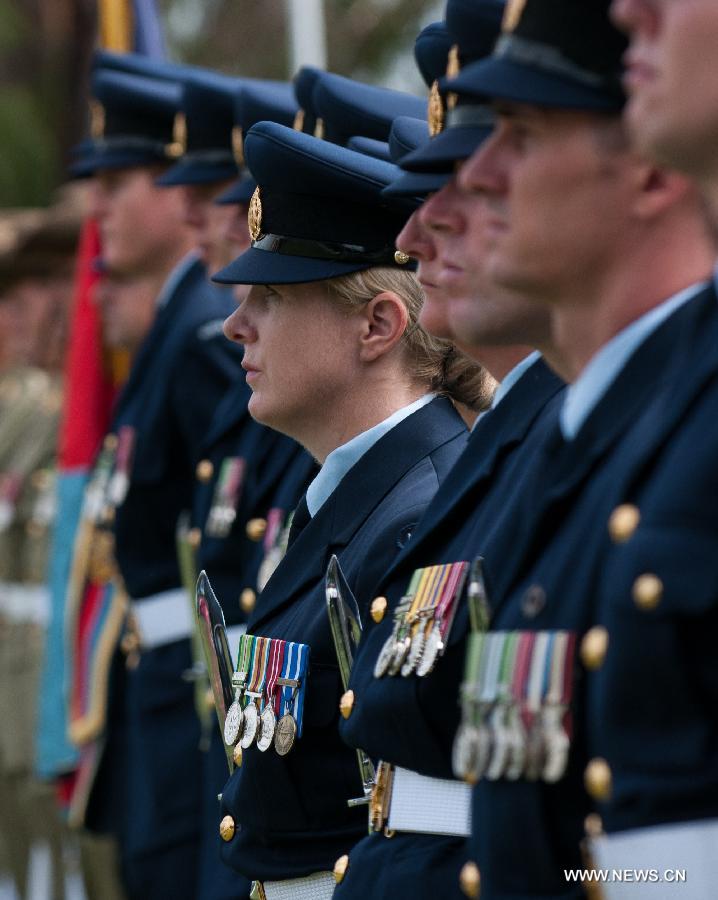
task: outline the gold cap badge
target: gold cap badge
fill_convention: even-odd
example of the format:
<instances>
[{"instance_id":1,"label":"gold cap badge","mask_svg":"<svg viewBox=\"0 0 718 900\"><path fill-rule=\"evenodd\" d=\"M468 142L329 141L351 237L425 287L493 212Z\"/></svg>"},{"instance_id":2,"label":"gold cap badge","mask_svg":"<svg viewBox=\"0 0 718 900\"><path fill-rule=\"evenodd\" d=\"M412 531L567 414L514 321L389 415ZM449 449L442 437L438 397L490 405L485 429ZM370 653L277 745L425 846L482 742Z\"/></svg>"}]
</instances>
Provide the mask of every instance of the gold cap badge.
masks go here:
<instances>
[{"instance_id":1,"label":"gold cap badge","mask_svg":"<svg viewBox=\"0 0 718 900\"><path fill-rule=\"evenodd\" d=\"M90 129L91 137L95 140L99 140L104 137L105 123L105 111L103 105L95 99L91 99L89 104L90 112Z\"/></svg>"},{"instance_id":2,"label":"gold cap badge","mask_svg":"<svg viewBox=\"0 0 718 900\"><path fill-rule=\"evenodd\" d=\"M255 241L261 236L262 217L262 208L259 185L257 186L250 201L248 215L248 226L251 239Z\"/></svg>"},{"instance_id":3,"label":"gold cap badge","mask_svg":"<svg viewBox=\"0 0 718 900\"><path fill-rule=\"evenodd\" d=\"M525 7L527 0L508 0L506 5L502 23L502 32L513 32L519 23Z\"/></svg>"},{"instance_id":4,"label":"gold cap badge","mask_svg":"<svg viewBox=\"0 0 718 900\"><path fill-rule=\"evenodd\" d=\"M428 123L430 136L434 137L443 130L444 122L444 104L439 89L438 80L434 80L429 93L428 106Z\"/></svg>"},{"instance_id":5,"label":"gold cap badge","mask_svg":"<svg viewBox=\"0 0 718 900\"><path fill-rule=\"evenodd\" d=\"M459 74L461 69L458 44L454 44L451 48L448 55L446 73L446 78L456 78ZM458 95L454 92L448 92L446 96L446 109L451 110L457 105L458 99Z\"/></svg>"},{"instance_id":6,"label":"gold cap badge","mask_svg":"<svg viewBox=\"0 0 718 900\"><path fill-rule=\"evenodd\" d=\"M176 159L182 156L186 152L187 140L187 126L185 114L179 111L175 116L173 126L173 137L172 142L166 145L165 150L166 155L171 158Z\"/></svg>"},{"instance_id":7,"label":"gold cap badge","mask_svg":"<svg viewBox=\"0 0 718 900\"><path fill-rule=\"evenodd\" d=\"M236 163L238 167L242 168L245 164L243 135L241 127L237 125L235 125L232 130L231 136L233 155Z\"/></svg>"},{"instance_id":8,"label":"gold cap badge","mask_svg":"<svg viewBox=\"0 0 718 900\"><path fill-rule=\"evenodd\" d=\"M406 265L410 261L411 257L405 252L399 249L397 249L394 254L394 258L395 262L399 265Z\"/></svg>"}]
</instances>

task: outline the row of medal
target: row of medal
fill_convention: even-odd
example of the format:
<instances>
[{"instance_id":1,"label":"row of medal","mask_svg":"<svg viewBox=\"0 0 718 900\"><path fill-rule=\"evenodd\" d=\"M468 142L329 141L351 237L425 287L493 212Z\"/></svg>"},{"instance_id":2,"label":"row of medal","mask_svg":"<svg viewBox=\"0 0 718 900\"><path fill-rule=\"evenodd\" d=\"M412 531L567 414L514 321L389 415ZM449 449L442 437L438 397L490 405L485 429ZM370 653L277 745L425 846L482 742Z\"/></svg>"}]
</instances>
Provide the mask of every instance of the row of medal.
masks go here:
<instances>
[{"instance_id":1,"label":"row of medal","mask_svg":"<svg viewBox=\"0 0 718 900\"><path fill-rule=\"evenodd\" d=\"M272 746L280 756L286 755L302 732L302 721L310 654L310 647L305 644L245 634L240 637L237 665L232 681L235 693L224 722L223 735L227 747L239 746L246 750L254 743L264 753Z\"/></svg>"},{"instance_id":2,"label":"row of medal","mask_svg":"<svg viewBox=\"0 0 718 900\"><path fill-rule=\"evenodd\" d=\"M121 426L117 434L107 434L85 494L83 514L84 518L96 524L101 524L111 519L116 508L122 505L129 489L131 469L136 435L133 426Z\"/></svg>"},{"instance_id":3,"label":"row of medal","mask_svg":"<svg viewBox=\"0 0 718 900\"><path fill-rule=\"evenodd\" d=\"M456 610L467 576L469 565L465 562L456 562L417 569L413 574L407 591L395 608L392 632L381 649L374 668L374 677L379 678L401 674L404 678L415 674L423 678L432 671L437 660L443 653Z\"/></svg>"},{"instance_id":4,"label":"row of medal","mask_svg":"<svg viewBox=\"0 0 718 900\"><path fill-rule=\"evenodd\" d=\"M239 457L227 457L222 461L218 478L214 487L211 507L209 511L205 530L208 536L220 539L226 538L230 532L237 515L237 510L241 497L246 467L245 459Z\"/></svg>"},{"instance_id":5,"label":"row of medal","mask_svg":"<svg viewBox=\"0 0 718 900\"><path fill-rule=\"evenodd\" d=\"M575 633L567 631L474 631L469 634L464 681L461 687L462 720L453 745L453 768L456 776L473 784L481 778L517 780L521 778L555 783L565 774L571 739L571 721L570 706L573 687Z\"/></svg>"}]
</instances>

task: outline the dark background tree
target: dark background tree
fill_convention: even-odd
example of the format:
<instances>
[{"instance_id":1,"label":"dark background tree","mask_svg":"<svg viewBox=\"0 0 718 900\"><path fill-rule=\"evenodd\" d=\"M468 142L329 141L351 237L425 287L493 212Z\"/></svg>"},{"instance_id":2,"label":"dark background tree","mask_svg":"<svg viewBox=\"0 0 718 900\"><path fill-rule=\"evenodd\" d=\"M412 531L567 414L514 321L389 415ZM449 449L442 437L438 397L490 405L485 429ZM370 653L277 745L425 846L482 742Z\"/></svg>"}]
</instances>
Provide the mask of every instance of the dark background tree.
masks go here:
<instances>
[{"instance_id":1,"label":"dark background tree","mask_svg":"<svg viewBox=\"0 0 718 900\"><path fill-rule=\"evenodd\" d=\"M86 120L86 74L96 35L96 0L0 0L0 207L47 204L54 188L62 181L69 148L82 137ZM288 76L285 0L159 0L170 58L212 67L228 73L280 79ZM439 0L325 0L329 70L377 83L386 81L408 90L422 90L409 58L415 37L424 23L440 16L443 5Z\"/></svg>"}]
</instances>

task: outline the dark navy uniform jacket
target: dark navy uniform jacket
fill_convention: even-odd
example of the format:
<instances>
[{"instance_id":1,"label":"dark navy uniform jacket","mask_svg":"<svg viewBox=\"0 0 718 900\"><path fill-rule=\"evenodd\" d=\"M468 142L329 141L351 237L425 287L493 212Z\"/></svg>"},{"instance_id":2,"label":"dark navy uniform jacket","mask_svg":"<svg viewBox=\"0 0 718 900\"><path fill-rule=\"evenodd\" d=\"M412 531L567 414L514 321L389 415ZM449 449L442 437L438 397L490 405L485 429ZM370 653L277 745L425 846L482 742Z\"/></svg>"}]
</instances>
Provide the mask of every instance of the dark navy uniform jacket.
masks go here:
<instances>
[{"instance_id":1,"label":"dark navy uniform jacket","mask_svg":"<svg viewBox=\"0 0 718 900\"><path fill-rule=\"evenodd\" d=\"M305 450L293 440L253 420L246 406L252 392L241 375L240 380L230 390L219 405L201 452L202 458L212 463L213 475L208 481L197 480L193 508L193 524L202 529L202 539L197 554L197 570L205 569L223 609L227 626L245 622L248 614L240 606L240 594L247 588L256 591L257 573L264 556L262 541L247 536L246 525L252 519L266 519L270 510L281 508L284 516L295 508L316 471L316 464ZM205 528L220 474L222 462L230 457L242 460L244 473L237 497L236 516L226 537L212 536Z\"/></svg>"},{"instance_id":2,"label":"dark navy uniform jacket","mask_svg":"<svg viewBox=\"0 0 718 900\"><path fill-rule=\"evenodd\" d=\"M584 866L580 850L586 814L598 811L607 832L718 815L718 725L715 714L718 691L714 652L718 619L718 577L715 564L718 529L717 493L718 315L715 292L709 288L677 310L637 350L571 442L563 440L558 429L541 450L533 485L513 511L515 523L486 553L493 578L491 629L570 629L577 633L577 648L588 629L598 624L608 629L608 651L596 670L587 669L578 650L573 680L572 741L567 773L557 784L481 780L474 791L472 852L481 872L481 898L583 897L583 888L566 881L563 869ZM590 759L605 758L612 772L610 797L600 803L584 789L584 772ZM612 512L622 504L636 504L641 518L634 532L619 538L609 524ZM644 573L661 579L651 605L641 605L635 582Z\"/></svg>"},{"instance_id":3,"label":"dark navy uniform jacket","mask_svg":"<svg viewBox=\"0 0 718 900\"><path fill-rule=\"evenodd\" d=\"M283 519L295 508L316 471L316 464L309 454L293 440L254 421L248 411L247 404L251 392L242 374L218 406L201 452L202 458L197 472L201 474L203 460L212 463L212 476L208 479L198 478L195 490L192 525L203 530L202 539L197 552L197 568L206 570L216 594L222 605L228 627L246 622L247 612L239 604L244 590L257 592L257 575L265 554L262 541L253 540L247 535L246 522L256 518L267 519L270 510L281 510ZM202 858L197 888L197 900L226 900L249 895L251 884L220 861L220 839L217 828L218 795L227 779L227 762L220 731L213 720L209 748L204 761ZM212 536L204 529L212 504L223 461L229 458L242 460L244 473L236 498L236 517L225 537Z\"/></svg>"},{"instance_id":4,"label":"dark navy uniform jacket","mask_svg":"<svg viewBox=\"0 0 718 900\"><path fill-rule=\"evenodd\" d=\"M348 472L311 521L299 533L259 599L248 627L251 634L304 642L312 647L304 715L304 732L287 756L279 757L272 748L263 754L253 747L245 751L241 768L236 771L223 791L221 815L230 814L238 825L236 835L222 847L223 859L251 879L272 880L297 877L332 869L335 859L366 832L366 807L347 809L347 800L363 795L355 754L340 741L337 726L341 682L327 616L324 586L326 567L333 553L337 555L365 619L373 587L400 549L465 444L467 429L448 399L436 399L406 418L371 447Z\"/></svg>"},{"instance_id":5,"label":"dark navy uniform jacket","mask_svg":"<svg viewBox=\"0 0 718 900\"><path fill-rule=\"evenodd\" d=\"M564 384L540 359L525 372L499 404L478 422L463 454L426 511L407 546L374 592L388 599L387 613L378 625L368 616L350 682L356 698L351 717L339 723L342 737L350 745L364 748L370 755L434 778L452 779L451 750L459 720L458 687L462 679L468 619L465 603L457 611L445 652L429 676L373 678L373 667L393 625L392 611L405 592L415 568L462 560L471 561L481 554L514 495L521 489L524 475L548 429L555 423ZM403 833L388 839L381 835L370 835L349 852L349 869L334 894L339 900L365 898L460 896L457 876L466 856L464 838Z\"/></svg>"},{"instance_id":6,"label":"dark navy uniform jacket","mask_svg":"<svg viewBox=\"0 0 718 900\"><path fill-rule=\"evenodd\" d=\"M180 512L190 509L197 455L215 408L231 383L241 377L241 352L222 335L221 324L234 307L231 295L208 284L204 266L195 261L187 268L162 307L133 364L128 381L119 398L113 422L113 432L127 425L136 429L129 488L124 502L117 509L115 523L117 560L129 595L137 599L180 586L175 533ZM132 896L152 896L162 878L170 880L162 887L177 897L193 897L196 836L199 828L199 725L193 706L193 688L180 677L191 664L190 641L185 639L143 652L138 668L125 672L123 666L116 667L122 685L116 685L117 701L109 712L107 750L97 788L103 795L121 799L122 815L113 815L113 826L120 834L127 888ZM165 872L154 856L174 847L182 848Z\"/></svg>"}]
</instances>

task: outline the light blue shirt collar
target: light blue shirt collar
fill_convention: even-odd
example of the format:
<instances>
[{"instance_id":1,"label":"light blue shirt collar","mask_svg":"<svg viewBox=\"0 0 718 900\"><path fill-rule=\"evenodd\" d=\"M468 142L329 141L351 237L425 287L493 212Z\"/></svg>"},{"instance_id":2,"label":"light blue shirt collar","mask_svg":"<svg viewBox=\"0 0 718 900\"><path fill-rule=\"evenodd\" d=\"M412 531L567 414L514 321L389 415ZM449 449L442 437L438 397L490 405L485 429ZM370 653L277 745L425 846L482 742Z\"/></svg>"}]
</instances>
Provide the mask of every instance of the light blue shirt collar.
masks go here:
<instances>
[{"instance_id":1,"label":"light blue shirt collar","mask_svg":"<svg viewBox=\"0 0 718 900\"><path fill-rule=\"evenodd\" d=\"M315 478L308 487L306 495L307 506L310 514L313 518L345 475L366 452L382 437L402 421L436 398L434 393L424 395L412 403L400 409L383 421L353 438L330 453L327 457L324 464Z\"/></svg>"},{"instance_id":2,"label":"light blue shirt collar","mask_svg":"<svg viewBox=\"0 0 718 900\"><path fill-rule=\"evenodd\" d=\"M164 283L156 299L156 307L158 311L164 307L169 301L178 285L192 266L198 260L198 255L196 251L191 251L182 258L171 271Z\"/></svg>"},{"instance_id":3,"label":"light blue shirt collar","mask_svg":"<svg viewBox=\"0 0 718 900\"><path fill-rule=\"evenodd\" d=\"M705 281L686 288L652 309L633 322L616 335L595 354L573 384L567 389L560 415L560 427L565 440L573 440L583 425L639 346L671 315L705 288Z\"/></svg>"},{"instance_id":4,"label":"light blue shirt collar","mask_svg":"<svg viewBox=\"0 0 718 900\"><path fill-rule=\"evenodd\" d=\"M489 410L485 410L478 415L472 426L472 432L486 413L496 408L527 370L542 357L540 351L534 351L529 354L510 370L497 387L492 399L491 405Z\"/></svg>"}]
</instances>

